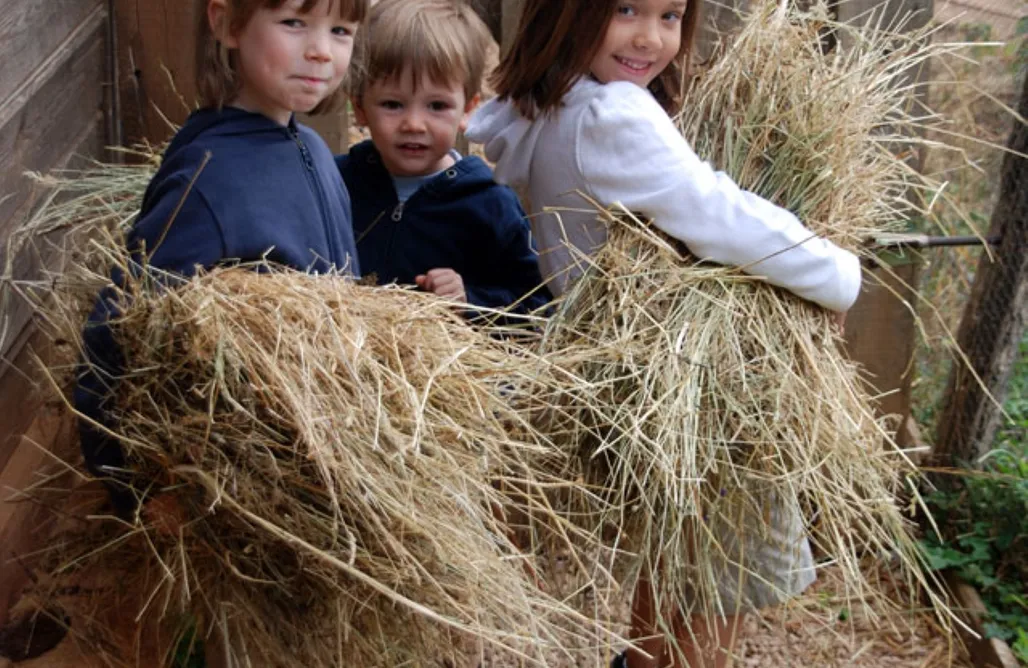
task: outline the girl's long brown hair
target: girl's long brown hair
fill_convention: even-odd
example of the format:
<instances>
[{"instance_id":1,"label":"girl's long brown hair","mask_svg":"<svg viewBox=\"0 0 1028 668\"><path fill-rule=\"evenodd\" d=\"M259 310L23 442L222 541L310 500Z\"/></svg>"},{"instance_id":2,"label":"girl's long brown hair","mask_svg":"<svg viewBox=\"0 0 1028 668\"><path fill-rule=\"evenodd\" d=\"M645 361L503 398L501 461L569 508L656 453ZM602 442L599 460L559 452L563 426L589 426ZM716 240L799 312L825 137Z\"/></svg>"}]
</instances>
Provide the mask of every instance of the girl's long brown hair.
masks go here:
<instances>
[{"instance_id":1,"label":"girl's long brown hair","mask_svg":"<svg viewBox=\"0 0 1028 668\"><path fill-rule=\"evenodd\" d=\"M591 61L603 42L608 27L621 0L526 0L514 42L490 80L500 98L512 100L524 116L531 119L559 108L563 98L580 77L588 74ZM690 65L692 48L699 19L700 0L689 0L681 22L682 38L679 52L673 61L650 85L650 90L668 113L676 113L681 104L685 76Z\"/></svg>"}]
</instances>

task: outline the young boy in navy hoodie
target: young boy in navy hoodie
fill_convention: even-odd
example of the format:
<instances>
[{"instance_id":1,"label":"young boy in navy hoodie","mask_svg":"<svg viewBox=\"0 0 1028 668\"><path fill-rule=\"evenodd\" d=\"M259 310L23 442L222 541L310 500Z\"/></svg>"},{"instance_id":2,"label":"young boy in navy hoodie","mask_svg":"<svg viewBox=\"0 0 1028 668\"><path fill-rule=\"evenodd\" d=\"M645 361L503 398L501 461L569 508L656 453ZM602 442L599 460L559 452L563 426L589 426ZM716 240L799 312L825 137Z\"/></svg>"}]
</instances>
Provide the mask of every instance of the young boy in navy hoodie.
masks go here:
<instances>
[{"instance_id":1,"label":"young boy in navy hoodie","mask_svg":"<svg viewBox=\"0 0 1028 668\"><path fill-rule=\"evenodd\" d=\"M341 84L351 60L355 35L368 10L368 0L197 0L199 20L197 81L202 107L191 115L167 147L160 168L146 190L138 218L127 238L137 272L147 267L186 277L219 264L264 261L300 270L359 272L351 223L349 197L327 146L313 131L295 122L294 112L327 113L339 104ZM123 450L109 431L117 428L108 407L125 361L112 330L120 307L114 285L102 291L83 331L84 359L74 397L77 410L88 419L80 420L81 446L89 471L106 482L119 515L129 515L137 509L142 486L126 468Z\"/></svg>"},{"instance_id":2,"label":"young boy in navy hoodie","mask_svg":"<svg viewBox=\"0 0 1028 668\"><path fill-rule=\"evenodd\" d=\"M528 224L515 192L494 182L490 168L479 158L461 156L453 147L478 99L491 37L487 27L470 7L460 0L380 0L370 10L365 48L357 60L350 88L357 122L368 127L371 137L335 160L353 199L353 223L362 270L380 283L414 284L423 290L480 307L526 312L545 304L549 297L542 282Z\"/></svg>"}]
</instances>

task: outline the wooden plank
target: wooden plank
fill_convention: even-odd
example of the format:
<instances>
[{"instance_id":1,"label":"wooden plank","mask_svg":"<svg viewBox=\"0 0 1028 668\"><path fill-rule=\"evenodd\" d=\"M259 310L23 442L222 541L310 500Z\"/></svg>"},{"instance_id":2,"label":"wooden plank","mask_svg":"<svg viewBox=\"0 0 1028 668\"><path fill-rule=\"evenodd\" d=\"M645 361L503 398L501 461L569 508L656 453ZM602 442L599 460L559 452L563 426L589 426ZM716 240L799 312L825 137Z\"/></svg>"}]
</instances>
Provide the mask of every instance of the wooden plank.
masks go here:
<instances>
[{"instance_id":1,"label":"wooden plank","mask_svg":"<svg viewBox=\"0 0 1028 668\"><path fill-rule=\"evenodd\" d=\"M349 147L349 124L348 113L345 109L336 113L313 117L305 115L298 115L298 121L307 125L319 133L334 154L345 153Z\"/></svg>"},{"instance_id":2,"label":"wooden plank","mask_svg":"<svg viewBox=\"0 0 1028 668\"><path fill-rule=\"evenodd\" d=\"M0 101L6 101L43 61L53 54L75 29L84 25L98 8L103 8L103 0L48 0L44 3L37 0L0 0L0 44L2 48L4 65L0 70Z\"/></svg>"},{"instance_id":3,"label":"wooden plank","mask_svg":"<svg viewBox=\"0 0 1028 668\"><path fill-rule=\"evenodd\" d=\"M37 90L0 129L0 165L4 166L0 178L0 192L10 196L0 201L0 244L4 244L9 234L12 214L24 204L29 194L23 172L27 170L46 170L56 165L74 146L74 141L85 128L95 124L104 104L103 82L105 74L103 15L99 24L76 48L68 50L63 65L51 71L48 67L39 73L42 79Z\"/></svg>"},{"instance_id":4,"label":"wooden plank","mask_svg":"<svg viewBox=\"0 0 1028 668\"><path fill-rule=\"evenodd\" d=\"M93 42L106 20L106 9L99 5L83 24L71 32L61 44L33 71L29 77L0 104L0 129L6 126L22 112L36 94L55 78L62 75L69 60L74 58L83 45ZM98 87L104 79L102 74L96 80Z\"/></svg>"},{"instance_id":5,"label":"wooden plank","mask_svg":"<svg viewBox=\"0 0 1028 668\"><path fill-rule=\"evenodd\" d=\"M501 41L501 50L504 54L515 38L516 36L522 10L524 6L524 0L502 0L502 9L501 26L502 30Z\"/></svg>"},{"instance_id":6,"label":"wooden plank","mask_svg":"<svg viewBox=\"0 0 1028 668\"><path fill-rule=\"evenodd\" d=\"M33 357L33 352L45 352L47 341L35 328L23 330L19 342L19 353L2 363L0 378L0 415L5 416L0 423L0 471L4 470L15 454L21 438L31 423L36 413L43 405L42 394L38 390L41 377Z\"/></svg>"},{"instance_id":7,"label":"wooden plank","mask_svg":"<svg viewBox=\"0 0 1028 668\"><path fill-rule=\"evenodd\" d=\"M503 0L470 0L470 4L479 15L490 30L494 39L498 42L502 41L503 19Z\"/></svg>"},{"instance_id":8,"label":"wooden plank","mask_svg":"<svg viewBox=\"0 0 1028 668\"><path fill-rule=\"evenodd\" d=\"M840 21L859 24L874 24L880 21L882 25L889 26L894 24L896 20L911 14L911 20L903 25L907 31L924 26L931 20L934 13L934 0L845 0L837 4L838 17Z\"/></svg>"},{"instance_id":9,"label":"wooden plank","mask_svg":"<svg viewBox=\"0 0 1028 668\"><path fill-rule=\"evenodd\" d=\"M0 423L0 471L12 454L17 440L24 431L38 406L38 399L33 391L35 382L40 381L39 370L31 362L30 354L31 350L44 351L45 339L36 330L32 323L32 308L20 298L16 298L5 315L8 319L8 335L3 344L4 352L0 359L0 416L6 416ZM87 133L54 167L67 165L74 166L90 155L98 155L103 146L102 128L98 122ZM38 269L37 258L31 256L16 259L15 276L33 276ZM48 262L45 256L41 261ZM31 205L26 203L25 210Z\"/></svg>"},{"instance_id":10,"label":"wooden plank","mask_svg":"<svg viewBox=\"0 0 1028 668\"><path fill-rule=\"evenodd\" d=\"M18 341L25 338L22 331L30 325L34 308L22 297L12 293L11 300L3 305L5 311L0 315L3 319L0 327L6 328L0 335L0 361L17 355L19 351ZM54 266L60 234L56 233L44 239L39 239L12 258L14 280L26 281L39 279L44 268ZM102 125L103 115L97 114L95 123L84 128L82 135L71 144L72 149L50 168L54 169L81 167L90 156L100 156L105 146L105 129ZM34 204L31 199L11 217L12 222L23 220L28 216ZM0 365L0 378L6 370Z\"/></svg>"},{"instance_id":11,"label":"wooden plank","mask_svg":"<svg viewBox=\"0 0 1028 668\"><path fill-rule=\"evenodd\" d=\"M988 611L977 591L970 585L965 582L953 571L947 571L944 575L945 582L956 604L953 608L960 614L970 627L974 634L970 633L962 626L958 628L970 652L972 660L976 668L1018 668L1020 664L1007 643L997 638L985 638L985 621L988 617Z\"/></svg>"},{"instance_id":12,"label":"wooden plank","mask_svg":"<svg viewBox=\"0 0 1028 668\"><path fill-rule=\"evenodd\" d=\"M36 481L41 480L44 473L53 473L60 470L60 465L54 463L48 452L67 458L74 455L73 421L63 412L44 410L39 413L19 443L14 455L0 473L0 559L3 575L0 579L0 628L6 623L7 615L27 581L28 574L23 567L29 565L17 561L40 547L41 537L38 532L47 515L46 510L36 505L24 502L11 502L12 494L27 488Z\"/></svg>"},{"instance_id":13,"label":"wooden plank","mask_svg":"<svg viewBox=\"0 0 1028 668\"><path fill-rule=\"evenodd\" d=\"M163 142L171 136L173 130L162 117L162 113L174 124L181 124L195 104L195 65L196 3L177 0L113 0L114 7L119 78L117 82L122 112L122 134L126 143L131 144L145 139L155 143Z\"/></svg>"},{"instance_id":14,"label":"wooden plank","mask_svg":"<svg viewBox=\"0 0 1028 668\"><path fill-rule=\"evenodd\" d=\"M104 94L101 84L104 74L103 27L92 34L92 40L82 45L8 124L0 129L0 164L5 168L0 174L0 192L9 195L0 202L0 247L5 247L12 231L24 218L31 205L32 189L30 182L22 176L25 170L47 171L65 165L71 156L80 151L92 156L100 156L104 137L103 108ZM26 305L15 302L15 309L1 315L6 319L4 341L0 341L0 357L9 355L12 341L28 317ZM19 279L34 277L31 254L17 258L15 277Z\"/></svg>"},{"instance_id":15,"label":"wooden plank","mask_svg":"<svg viewBox=\"0 0 1028 668\"><path fill-rule=\"evenodd\" d=\"M915 347L915 329L914 314L908 305L917 303L915 292L920 277L920 260L913 256L892 255L880 258L887 268L871 269L872 277L866 278L859 299L846 317L846 350L850 358L860 364L867 380L882 397L879 407L880 414L899 416L899 421L894 425L897 429L910 410L910 395Z\"/></svg>"}]
</instances>

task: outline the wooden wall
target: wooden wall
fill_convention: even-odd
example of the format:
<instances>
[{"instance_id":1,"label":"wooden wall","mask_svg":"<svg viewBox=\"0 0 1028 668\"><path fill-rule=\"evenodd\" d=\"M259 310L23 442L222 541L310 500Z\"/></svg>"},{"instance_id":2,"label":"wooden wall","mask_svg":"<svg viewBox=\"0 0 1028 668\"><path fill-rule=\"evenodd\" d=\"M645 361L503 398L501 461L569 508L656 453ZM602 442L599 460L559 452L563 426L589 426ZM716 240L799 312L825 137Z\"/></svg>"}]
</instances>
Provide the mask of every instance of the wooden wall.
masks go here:
<instances>
[{"instance_id":1,"label":"wooden wall","mask_svg":"<svg viewBox=\"0 0 1028 668\"><path fill-rule=\"evenodd\" d=\"M110 83L109 14L106 0L0 0L0 147L0 247L5 248L15 226L31 209L35 193L23 173L28 170L45 172L103 154L104 147L113 139L113 128L109 121L115 101ZM39 376L30 359L38 341L28 305L14 298L0 314L0 526L0 627L6 618L9 602L21 584L23 572L9 560L13 554L24 551L39 518L28 505L5 502L13 491L29 484L47 459L33 443L50 441L53 423L41 418L39 396L31 391ZM40 257L28 252L14 258L14 276L20 280L38 277ZM32 424L32 435L23 437Z\"/></svg>"}]
</instances>

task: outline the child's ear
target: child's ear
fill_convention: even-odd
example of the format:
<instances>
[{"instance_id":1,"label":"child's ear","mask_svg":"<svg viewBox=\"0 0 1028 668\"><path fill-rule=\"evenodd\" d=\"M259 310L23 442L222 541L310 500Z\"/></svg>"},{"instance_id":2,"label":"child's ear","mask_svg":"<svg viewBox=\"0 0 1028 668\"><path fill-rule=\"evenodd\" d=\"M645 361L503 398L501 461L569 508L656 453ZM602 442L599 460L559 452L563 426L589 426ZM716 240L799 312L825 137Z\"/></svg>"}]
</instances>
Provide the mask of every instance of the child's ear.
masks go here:
<instances>
[{"instance_id":1,"label":"child's ear","mask_svg":"<svg viewBox=\"0 0 1028 668\"><path fill-rule=\"evenodd\" d=\"M213 35L224 47L232 49L238 47L238 41L232 33L230 29L231 20L228 7L225 0L209 0L207 7L207 15L209 24Z\"/></svg>"},{"instance_id":2,"label":"child's ear","mask_svg":"<svg viewBox=\"0 0 1028 668\"><path fill-rule=\"evenodd\" d=\"M360 126L368 126L367 117L361 101L355 98L350 100L353 108L356 123Z\"/></svg>"},{"instance_id":3,"label":"child's ear","mask_svg":"<svg viewBox=\"0 0 1028 668\"><path fill-rule=\"evenodd\" d=\"M466 102L463 116L460 123L460 131L462 132L466 131L469 120L469 116L480 103L481 101L481 96L477 94Z\"/></svg>"}]
</instances>

